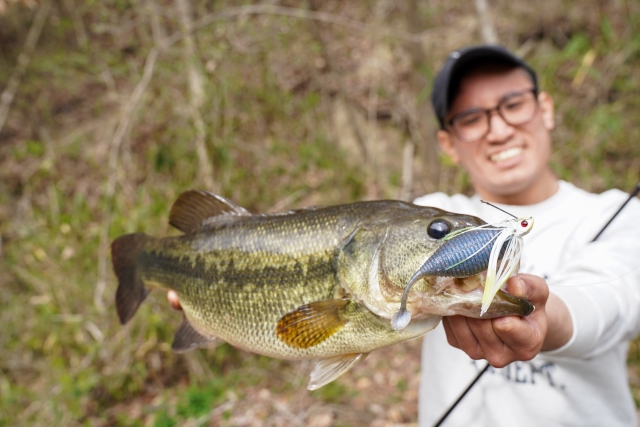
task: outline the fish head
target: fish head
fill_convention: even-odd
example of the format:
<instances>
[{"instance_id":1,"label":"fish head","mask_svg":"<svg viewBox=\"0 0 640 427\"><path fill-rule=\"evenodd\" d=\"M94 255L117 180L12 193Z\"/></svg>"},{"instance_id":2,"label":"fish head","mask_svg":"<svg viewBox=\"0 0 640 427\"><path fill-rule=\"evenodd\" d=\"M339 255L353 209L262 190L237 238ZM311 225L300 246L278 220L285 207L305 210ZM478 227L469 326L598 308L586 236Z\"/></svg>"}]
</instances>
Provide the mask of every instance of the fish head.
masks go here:
<instances>
[{"instance_id":1,"label":"fish head","mask_svg":"<svg viewBox=\"0 0 640 427\"><path fill-rule=\"evenodd\" d=\"M404 284L403 291L406 295L408 312L418 318L435 314L443 316L452 315L461 315L477 318L492 318L510 315L526 316L532 312L534 308L530 302L499 290L487 310L481 310L486 276L485 271L489 265L482 262L473 262L477 269L464 275L457 275L446 271L447 267L453 267L462 258L450 256L455 252L469 255L462 257L476 258L473 254L483 248L483 240L478 238L469 238L470 234L462 231L473 230L486 223L474 216L442 212L429 219L427 227L428 238L422 242L424 257L416 263L416 259L404 265L395 261L398 257L397 250L403 246L390 236L381 250L378 277L379 286L389 289L396 289ZM522 234L527 234L533 224L533 218L527 218L518 222L519 228L526 229ZM411 236L400 230L397 237L411 242ZM423 221L413 221L420 227ZM408 287L413 287L413 292L408 292ZM414 253L420 254L419 247Z\"/></svg>"},{"instance_id":2,"label":"fish head","mask_svg":"<svg viewBox=\"0 0 640 427\"><path fill-rule=\"evenodd\" d=\"M484 225L484 221L474 216L452 213L435 208L425 207L415 207L419 208L407 215L394 218L387 223L387 230L379 248L379 258L378 263L380 270L393 285L404 290L408 282L445 243L450 246L446 238L449 234L461 230Z\"/></svg>"},{"instance_id":3,"label":"fish head","mask_svg":"<svg viewBox=\"0 0 640 427\"><path fill-rule=\"evenodd\" d=\"M480 317L484 280L484 274L473 273L466 277L445 277L435 274L420 274L424 266L443 245L462 245L463 239L446 239L447 235L458 230L485 225L484 221L474 216L451 213L440 209L406 204L405 209L382 215L359 228L343 249L338 259L344 289L379 316L390 318L396 313L407 285L412 281L412 288L407 297L407 308L414 319L434 315L463 315L471 317ZM534 308L528 301L500 291L482 318L489 318L510 315L528 315Z\"/></svg>"}]
</instances>

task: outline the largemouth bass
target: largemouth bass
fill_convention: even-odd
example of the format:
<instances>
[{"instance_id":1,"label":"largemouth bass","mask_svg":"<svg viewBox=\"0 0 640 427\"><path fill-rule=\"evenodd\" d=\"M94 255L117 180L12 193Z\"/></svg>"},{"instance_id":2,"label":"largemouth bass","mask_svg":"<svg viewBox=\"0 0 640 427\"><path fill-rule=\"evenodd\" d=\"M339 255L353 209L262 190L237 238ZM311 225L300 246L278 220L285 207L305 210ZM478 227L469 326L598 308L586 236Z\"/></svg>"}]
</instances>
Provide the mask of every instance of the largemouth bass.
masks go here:
<instances>
[{"instance_id":1,"label":"largemouth bass","mask_svg":"<svg viewBox=\"0 0 640 427\"><path fill-rule=\"evenodd\" d=\"M119 283L116 295L116 307L122 325L130 320L152 286L178 293L185 318L174 339L173 349L179 352L202 346L218 337L241 349L273 357L292 360L317 359L308 388L315 389L335 379L373 350L421 336L435 327L443 315L460 314L478 318L483 291L481 276L450 278L423 275L414 284L405 304L412 320L401 330L392 329L390 320L399 307L404 289L409 281L444 243L442 238L452 231L484 224L480 219L398 201L372 201L320 208L310 208L268 215L251 213L223 197L202 191L191 190L181 194L172 207L169 223L186 234L176 237L156 238L141 234L119 236L112 244L112 262ZM527 315L534 309L529 302L500 291L482 318L510 315Z\"/></svg>"}]
</instances>

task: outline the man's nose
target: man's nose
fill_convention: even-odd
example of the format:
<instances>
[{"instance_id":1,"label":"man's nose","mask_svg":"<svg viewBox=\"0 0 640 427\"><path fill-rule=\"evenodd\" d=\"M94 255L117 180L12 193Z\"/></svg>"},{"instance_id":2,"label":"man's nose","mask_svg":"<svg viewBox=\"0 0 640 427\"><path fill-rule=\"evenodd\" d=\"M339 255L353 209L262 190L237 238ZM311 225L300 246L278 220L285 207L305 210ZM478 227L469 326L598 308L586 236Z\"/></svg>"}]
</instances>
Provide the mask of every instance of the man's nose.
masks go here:
<instances>
[{"instance_id":1,"label":"man's nose","mask_svg":"<svg viewBox=\"0 0 640 427\"><path fill-rule=\"evenodd\" d=\"M507 123L497 111L492 111L489 118L489 126L490 124L489 132L486 137L490 142L503 142L510 138L514 134L515 128Z\"/></svg>"}]
</instances>

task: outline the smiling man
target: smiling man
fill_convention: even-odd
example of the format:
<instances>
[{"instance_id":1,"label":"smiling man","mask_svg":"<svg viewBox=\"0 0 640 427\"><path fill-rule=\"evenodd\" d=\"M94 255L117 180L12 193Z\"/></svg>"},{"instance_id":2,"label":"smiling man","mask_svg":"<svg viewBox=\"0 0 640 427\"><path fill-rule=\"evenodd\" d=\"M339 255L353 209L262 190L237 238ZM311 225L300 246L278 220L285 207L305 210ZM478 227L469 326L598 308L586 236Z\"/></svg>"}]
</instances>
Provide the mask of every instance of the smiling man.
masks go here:
<instances>
[{"instance_id":1,"label":"smiling man","mask_svg":"<svg viewBox=\"0 0 640 427\"><path fill-rule=\"evenodd\" d=\"M549 94L539 90L536 74L526 63L505 49L497 46L477 46L452 52L434 81L432 101L441 128L437 134L439 146L452 160L468 172L476 194L472 197L435 193L418 198L414 203L439 207L450 211L475 215L491 223L507 219L505 214L480 202L490 201L518 217L534 216L536 226L526 238L519 275L509 280L507 290L532 301L537 310L527 318L511 317L483 320L455 316L445 318L440 326L424 338L420 396L420 426L432 426L456 400L485 365L484 358L492 365L442 425L449 426L637 426L636 410L628 385L625 361L629 342L640 331L640 269L636 266L640 251L640 228L635 224L640 216L640 204L636 199L627 206L596 242L590 242L625 200L624 192L612 190L596 196L556 178L548 165L552 148L550 132L555 126L553 101Z\"/></svg>"}]
</instances>

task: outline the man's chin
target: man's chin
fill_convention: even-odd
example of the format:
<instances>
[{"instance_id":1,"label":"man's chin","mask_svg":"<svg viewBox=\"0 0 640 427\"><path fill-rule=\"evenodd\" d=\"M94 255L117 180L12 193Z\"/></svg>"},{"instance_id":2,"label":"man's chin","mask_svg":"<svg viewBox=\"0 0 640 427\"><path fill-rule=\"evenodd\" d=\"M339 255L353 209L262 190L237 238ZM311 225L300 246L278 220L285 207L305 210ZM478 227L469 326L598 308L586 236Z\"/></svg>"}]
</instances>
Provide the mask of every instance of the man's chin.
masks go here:
<instances>
[{"instance_id":1,"label":"man's chin","mask_svg":"<svg viewBox=\"0 0 640 427\"><path fill-rule=\"evenodd\" d=\"M508 177L503 177L503 179L493 180L485 185L482 189L476 186L476 190L481 196L486 193L485 197L493 195L494 201L499 201L495 199L503 199L505 198L510 199L527 192L532 186L532 180L521 176L512 176Z\"/></svg>"}]
</instances>

